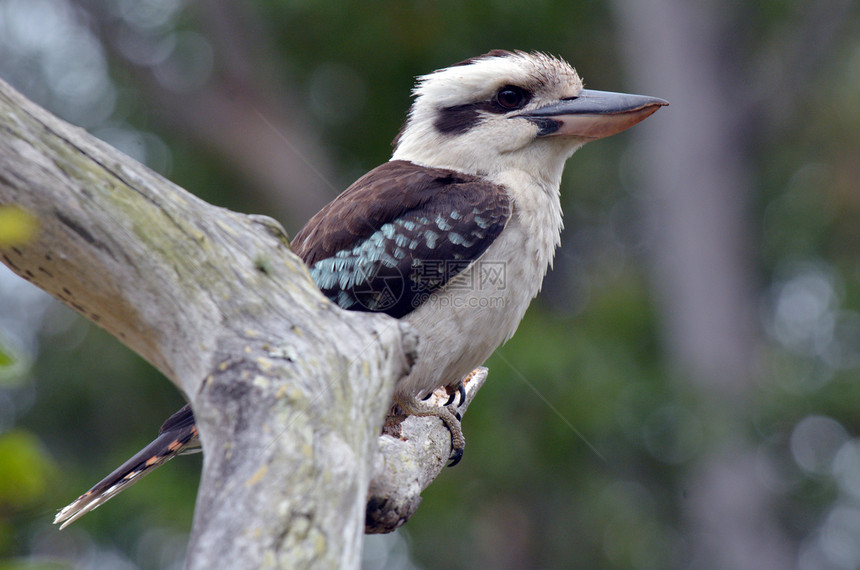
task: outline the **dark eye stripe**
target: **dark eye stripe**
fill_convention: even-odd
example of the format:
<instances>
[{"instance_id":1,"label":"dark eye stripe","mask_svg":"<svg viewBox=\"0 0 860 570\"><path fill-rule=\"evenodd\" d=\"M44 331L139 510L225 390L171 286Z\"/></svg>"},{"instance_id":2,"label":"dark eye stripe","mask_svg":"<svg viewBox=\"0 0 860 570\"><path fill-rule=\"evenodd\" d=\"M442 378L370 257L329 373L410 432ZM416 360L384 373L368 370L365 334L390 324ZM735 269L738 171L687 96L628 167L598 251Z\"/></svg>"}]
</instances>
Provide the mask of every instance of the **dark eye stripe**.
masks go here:
<instances>
[{"instance_id":1,"label":"dark eye stripe","mask_svg":"<svg viewBox=\"0 0 860 570\"><path fill-rule=\"evenodd\" d=\"M481 121L481 111L494 111L491 102L480 102L449 107L440 110L438 115L434 123L435 128L441 133L446 134L461 134L467 132Z\"/></svg>"},{"instance_id":2,"label":"dark eye stripe","mask_svg":"<svg viewBox=\"0 0 860 570\"><path fill-rule=\"evenodd\" d=\"M516 86L505 86L490 100L448 107L441 109L434 123L435 128L442 134L462 134L476 126L481 120L481 113L503 114L522 108L531 99L531 92ZM499 95L506 91L514 91L520 94L522 98L515 107L507 107L499 100Z\"/></svg>"}]
</instances>

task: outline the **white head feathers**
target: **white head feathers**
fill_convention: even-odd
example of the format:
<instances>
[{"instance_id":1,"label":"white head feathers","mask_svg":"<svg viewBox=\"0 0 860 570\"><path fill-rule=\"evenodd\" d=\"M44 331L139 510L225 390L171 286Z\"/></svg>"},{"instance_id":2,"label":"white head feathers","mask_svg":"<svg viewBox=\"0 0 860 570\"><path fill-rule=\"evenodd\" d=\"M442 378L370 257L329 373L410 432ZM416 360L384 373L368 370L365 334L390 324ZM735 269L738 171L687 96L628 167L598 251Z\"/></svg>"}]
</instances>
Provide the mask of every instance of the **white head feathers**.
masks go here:
<instances>
[{"instance_id":1,"label":"white head feathers","mask_svg":"<svg viewBox=\"0 0 860 570\"><path fill-rule=\"evenodd\" d=\"M426 166L448 168L463 172L487 175L510 168L528 168L540 173L548 169L560 175L564 160L582 143L575 141L541 141L534 145L539 129L534 123L515 117L520 113L539 108L563 99L577 96L584 86L573 68L565 61L545 54L495 50L488 53L420 77L413 91L415 99L403 129L395 141L395 151L392 158L406 160ZM498 105L498 96L508 87L515 87L525 98L525 104L509 111Z\"/></svg>"},{"instance_id":2,"label":"white head feathers","mask_svg":"<svg viewBox=\"0 0 860 570\"><path fill-rule=\"evenodd\" d=\"M575 96L582 88L582 82L573 67L564 60L539 52L532 52L494 50L488 53L420 77L412 93L416 98L414 109L424 103L430 103L438 109L461 104L489 99L501 88L509 84L521 86L535 92L550 92L566 97Z\"/></svg>"}]
</instances>

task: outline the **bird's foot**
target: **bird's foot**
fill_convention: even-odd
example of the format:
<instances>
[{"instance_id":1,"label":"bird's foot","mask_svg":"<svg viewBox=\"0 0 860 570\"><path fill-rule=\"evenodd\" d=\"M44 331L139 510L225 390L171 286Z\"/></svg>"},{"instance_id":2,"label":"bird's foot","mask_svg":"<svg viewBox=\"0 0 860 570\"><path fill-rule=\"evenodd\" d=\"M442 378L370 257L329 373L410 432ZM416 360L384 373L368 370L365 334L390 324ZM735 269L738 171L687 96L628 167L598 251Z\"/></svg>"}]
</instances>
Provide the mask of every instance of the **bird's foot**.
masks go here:
<instances>
[{"instance_id":1,"label":"bird's foot","mask_svg":"<svg viewBox=\"0 0 860 570\"><path fill-rule=\"evenodd\" d=\"M446 391L447 391L449 395L449 399L445 404L445 406L449 406L453 404L455 400L457 395L459 394L460 398L459 402L456 407L462 406L466 400L466 394L464 382L462 379L456 386L450 387L446 387Z\"/></svg>"},{"instance_id":2,"label":"bird's foot","mask_svg":"<svg viewBox=\"0 0 860 570\"><path fill-rule=\"evenodd\" d=\"M452 413L446 406L438 406L418 399L414 397L395 396L395 402L405 414L424 417L429 416L434 416L440 418L451 434L451 445L452 451L449 458L450 462L448 466L452 467L458 463L462 458L465 445L465 440L460 422L459 414Z\"/></svg>"}]
</instances>

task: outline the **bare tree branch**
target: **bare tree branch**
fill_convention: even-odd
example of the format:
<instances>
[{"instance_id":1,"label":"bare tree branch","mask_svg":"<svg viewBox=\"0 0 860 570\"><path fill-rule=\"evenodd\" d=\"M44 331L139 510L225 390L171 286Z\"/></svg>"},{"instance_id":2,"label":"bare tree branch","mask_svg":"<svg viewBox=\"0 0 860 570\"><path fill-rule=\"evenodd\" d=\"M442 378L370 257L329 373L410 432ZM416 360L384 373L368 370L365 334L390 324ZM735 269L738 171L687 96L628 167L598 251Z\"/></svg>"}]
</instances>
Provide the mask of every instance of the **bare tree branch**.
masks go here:
<instances>
[{"instance_id":1,"label":"bare tree branch","mask_svg":"<svg viewBox=\"0 0 860 570\"><path fill-rule=\"evenodd\" d=\"M121 339L168 376L190 398L206 453L188 557L189 568L258 568L265 565L357 568L371 473L376 463L380 481L373 488L374 505L398 502L388 497L405 497L417 506L418 494L443 469L451 440L438 418L410 419L402 425L401 439L383 435L385 457L373 458L395 382L407 373L416 354L416 338L408 326L386 316L341 311L319 293L300 260L291 252L280 226L271 219L235 213L208 205L81 130L58 120L0 81L0 206L12 206L30 214L38 223L38 233L30 242L0 247L0 259L15 272L59 298ZM408 462L399 479L384 474L399 462ZM483 380L484 370L469 385L470 400Z\"/></svg>"}]
</instances>

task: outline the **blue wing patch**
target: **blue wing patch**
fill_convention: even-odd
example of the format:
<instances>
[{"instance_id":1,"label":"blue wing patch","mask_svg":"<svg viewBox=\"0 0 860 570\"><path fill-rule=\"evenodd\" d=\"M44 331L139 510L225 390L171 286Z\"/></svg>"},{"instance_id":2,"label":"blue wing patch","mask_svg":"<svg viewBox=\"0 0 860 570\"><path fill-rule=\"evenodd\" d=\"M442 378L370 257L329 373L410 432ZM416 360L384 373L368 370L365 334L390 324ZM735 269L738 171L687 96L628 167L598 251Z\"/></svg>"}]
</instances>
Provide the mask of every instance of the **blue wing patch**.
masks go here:
<instances>
[{"instance_id":1,"label":"blue wing patch","mask_svg":"<svg viewBox=\"0 0 860 570\"><path fill-rule=\"evenodd\" d=\"M406 315L482 255L506 225L511 213L510 199L504 189L479 178L441 169L426 168L403 161L391 161L368 173L317 214L297 235L292 244L293 249L309 265L311 276L324 294L344 309L383 312L397 318Z\"/></svg>"}]
</instances>

